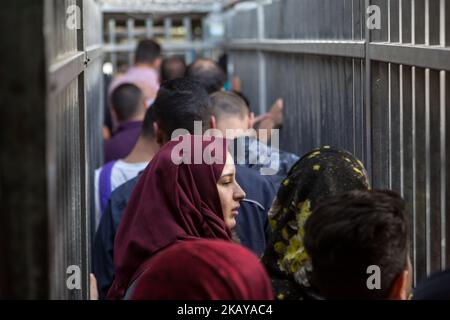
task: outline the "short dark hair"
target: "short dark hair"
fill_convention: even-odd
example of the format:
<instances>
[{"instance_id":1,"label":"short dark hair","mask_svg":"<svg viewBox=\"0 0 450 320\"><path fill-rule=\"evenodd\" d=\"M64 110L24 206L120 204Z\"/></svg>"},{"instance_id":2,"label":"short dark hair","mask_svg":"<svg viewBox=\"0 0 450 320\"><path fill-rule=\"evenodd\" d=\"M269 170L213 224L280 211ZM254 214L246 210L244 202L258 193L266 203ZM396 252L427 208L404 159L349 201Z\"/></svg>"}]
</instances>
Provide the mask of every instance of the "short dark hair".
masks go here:
<instances>
[{"instance_id":1,"label":"short dark hair","mask_svg":"<svg viewBox=\"0 0 450 320\"><path fill-rule=\"evenodd\" d=\"M306 221L304 242L306 250L312 260L312 270L309 276L311 283L324 298L337 299L384 299L388 298L395 280L407 267L409 247L408 241L407 218L405 214L405 201L394 191L363 191L357 190L330 198L317 207ZM381 276L381 288L372 290L367 287L368 274L366 269L373 264L380 268Z\"/></svg>"},{"instance_id":2,"label":"short dark hair","mask_svg":"<svg viewBox=\"0 0 450 320\"><path fill-rule=\"evenodd\" d=\"M183 59L179 56L172 56L167 58L163 59L161 66L161 82L164 82L178 78L184 77L186 72L186 65Z\"/></svg>"},{"instance_id":3,"label":"short dark hair","mask_svg":"<svg viewBox=\"0 0 450 320\"><path fill-rule=\"evenodd\" d=\"M154 121L153 112L151 109L152 108L148 108L145 115L141 130L141 136L148 139L152 139L155 137L154 133L154 129L153 125Z\"/></svg>"},{"instance_id":4,"label":"short dark hair","mask_svg":"<svg viewBox=\"0 0 450 320\"><path fill-rule=\"evenodd\" d=\"M194 79L200 83L206 90L210 94L221 90L225 84L226 78L225 74L217 64L213 60L207 59L202 58L195 61L188 67L186 75L189 77Z\"/></svg>"},{"instance_id":5,"label":"short dark hair","mask_svg":"<svg viewBox=\"0 0 450 320\"><path fill-rule=\"evenodd\" d=\"M154 119L165 136L166 141L169 140L173 132L177 129L185 129L194 134L194 121L202 121L202 130L204 131L210 128L210 118L212 114L212 110L210 100L208 94L202 86L194 80L187 78L178 78L167 82L161 85L156 98L152 106Z\"/></svg>"},{"instance_id":6,"label":"short dark hair","mask_svg":"<svg viewBox=\"0 0 450 320\"><path fill-rule=\"evenodd\" d=\"M117 116L117 119L122 122L124 121L128 121L132 118L137 115L143 103L144 99L142 91L135 85L130 83L124 83L115 88L112 93L111 98L112 106Z\"/></svg>"},{"instance_id":7,"label":"short dark hair","mask_svg":"<svg viewBox=\"0 0 450 320\"><path fill-rule=\"evenodd\" d=\"M143 63L150 64L154 63L156 59L160 57L161 53L161 47L155 40L147 39L145 40L141 40L138 45L136 50L135 57L135 63Z\"/></svg>"},{"instance_id":8,"label":"short dark hair","mask_svg":"<svg viewBox=\"0 0 450 320\"><path fill-rule=\"evenodd\" d=\"M238 117L242 119L249 114L249 111L244 100L237 95L233 93L229 92L224 92L220 91L215 93L210 96L213 109L214 116L218 119L224 116L231 116Z\"/></svg>"}]
</instances>

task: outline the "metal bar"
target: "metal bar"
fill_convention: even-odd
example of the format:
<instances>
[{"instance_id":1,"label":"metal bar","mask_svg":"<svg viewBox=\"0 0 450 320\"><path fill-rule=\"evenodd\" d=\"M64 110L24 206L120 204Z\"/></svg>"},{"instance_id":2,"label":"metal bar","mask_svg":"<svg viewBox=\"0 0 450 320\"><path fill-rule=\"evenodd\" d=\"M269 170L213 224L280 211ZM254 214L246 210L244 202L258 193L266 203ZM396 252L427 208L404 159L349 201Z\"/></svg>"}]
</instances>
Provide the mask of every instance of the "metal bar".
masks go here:
<instances>
[{"instance_id":1,"label":"metal bar","mask_svg":"<svg viewBox=\"0 0 450 320\"><path fill-rule=\"evenodd\" d=\"M166 41L170 40L171 39L172 23L172 19L170 17L166 17L165 19L164 17L164 37Z\"/></svg>"},{"instance_id":2,"label":"metal bar","mask_svg":"<svg viewBox=\"0 0 450 320\"><path fill-rule=\"evenodd\" d=\"M146 37L149 39L153 38L154 34L153 31L153 18L151 17L147 17L146 22Z\"/></svg>"},{"instance_id":3,"label":"metal bar","mask_svg":"<svg viewBox=\"0 0 450 320\"><path fill-rule=\"evenodd\" d=\"M429 277L431 270L431 235L430 233L431 223L430 204L431 206L430 191L431 182L430 179L431 174L430 161L430 95L430 70L425 68L425 237L426 259L426 273Z\"/></svg>"},{"instance_id":4,"label":"metal bar","mask_svg":"<svg viewBox=\"0 0 450 320\"><path fill-rule=\"evenodd\" d=\"M192 41L192 25L191 18L188 16L184 17L183 18L183 24L185 31L185 40L188 44L189 43ZM193 52L191 51L186 50L185 57L187 65L188 64L190 64L193 60Z\"/></svg>"},{"instance_id":5,"label":"metal bar","mask_svg":"<svg viewBox=\"0 0 450 320\"><path fill-rule=\"evenodd\" d=\"M115 46L116 42L116 22L114 19L110 19L108 22L109 41L109 45L111 46ZM113 71L115 72L117 69L117 56L115 52L112 52L111 55L111 62L113 66Z\"/></svg>"},{"instance_id":6,"label":"metal bar","mask_svg":"<svg viewBox=\"0 0 450 320\"><path fill-rule=\"evenodd\" d=\"M264 54L262 50L258 50L259 78L258 76L259 84L259 111L261 115L267 111L266 86L266 66ZM263 41L265 34L265 29L264 25L265 21L264 12L264 8L262 4L259 4L257 8L257 33L258 41Z\"/></svg>"},{"instance_id":7,"label":"metal bar","mask_svg":"<svg viewBox=\"0 0 450 320\"><path fill-rule=\"evenodd\" d=\"M89 142L86 138L88 129L87 126L86 111L87 105L86 101L85 72L81 72L78 77L79 124L80 152L80 207L79 220L80 229L74 232L79 232L80 238L80 252L82 276L82 288L81 295L82 299L88 300L90 295L90 274L91 270L90 265L90 232L89 224L90 214L89 205L90 197L88 192L90 188L89 183L89 177L91 173L89 171L89 161L87 153ZM85 26L85 20L88 8L83 0L77 0L77 4L81 10L81 23L82 29L77 30L78 51L85 51L87 40L87 30ZM86 68L88 61L87 56L85 52L84 66Z\"/></svg>"},{"instance_id":8,"label":"metal bar","mask_svg":"<svg viewBox=\"0 0 450 320\"><path fill-rule=\"evenodd\" d=\"M127 40L129 44L133 44L134 42L134 19L130 18L128 19L127 20ZM132 66L134 63L134 54L131 52L129 52L128 55L128 60L129 66Z\"/></svg>"},{"instance_id":9,"label":"metal bar","mask_svg":"<svg viewBox=\"0 0 450 320\"><path fill-rule=\"evenodd\" d=\"M368 46L368 50L367 54L372 60L381 61L414 66L439 70L450 70L450 48L445 48L433 46L414 46L410 45L388 44L372 43Z\"/></svg>"},{"instance_id":10,"label":"metal bar","mask_svg":"<svg viewBox=\"0 0 450 320\"><path fill-rule=\"evenodd\" d=\"M319 55L338 56L358 58L362 59L365 58L365 41L328 41L288 40L270 40L266 39L261 41L252 39L239 39L225 45L229 48L235 50L259 50L271 52L308 54Z\"/></svg>"},{"instance_id":11,"label":"metal bar","mask_svg":"<svg viewBox=\"0 0 450 320\"><path fill-rule=\"evenodd\" d=\"M372 181L373 181L372 158L372 135L371 131L372 115L371 116L372 108L371 79L372 77L371 73L372 69L370 57L366 53L369 45L371 41L371 31L366 25L365 32L365 38L363 54L363 59L365 59L364 99L364 106L365 128L365 145L366 147L364 161L365 164ZM370 0L365 0L365 4L364 8L368 8L370 4ZM367 21L368 16L366 12L364 21Z\"/></svg>"},{"instance_id":12,"label":"metal bar","mask_svg":"<svg viewBox=\"0 0 450 320\"><path fill-rule=\"evenodd\" d=\"M77 52L69 57L52 64L49 68L49 88L50 94L57 94L66 87L70 83L77 78L80 73L84 71L85 65L85 52Z\"/></svg>"}]
</instances>

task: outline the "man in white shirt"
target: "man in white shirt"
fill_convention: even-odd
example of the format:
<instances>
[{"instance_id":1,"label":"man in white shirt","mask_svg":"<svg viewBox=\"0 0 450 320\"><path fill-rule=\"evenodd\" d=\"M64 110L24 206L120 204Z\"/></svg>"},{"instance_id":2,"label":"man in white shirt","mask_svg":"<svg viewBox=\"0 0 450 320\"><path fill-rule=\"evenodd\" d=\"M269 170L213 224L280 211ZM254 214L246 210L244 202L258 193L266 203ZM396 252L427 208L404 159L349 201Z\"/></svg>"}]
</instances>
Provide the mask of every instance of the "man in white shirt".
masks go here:
<instances>
[{"instance_id":1,"label":"man in white shirt","mask_svg":"<svg viewBox=\"0 0 450 320\"><path fill-rule=\"evenodd\" d=\"M159 149L159 146L156 141L154 133L153 122L151 108L149 108L146 113L140 135L134 147L129 155L122 159L110 162L101 167L95 171L95 204L96 208L95 217L95 227L97 228L102 214L107 204L111 192L119 186L138 175L138 173L145 169L150 161Z\"/></svg>"}]
</instances>

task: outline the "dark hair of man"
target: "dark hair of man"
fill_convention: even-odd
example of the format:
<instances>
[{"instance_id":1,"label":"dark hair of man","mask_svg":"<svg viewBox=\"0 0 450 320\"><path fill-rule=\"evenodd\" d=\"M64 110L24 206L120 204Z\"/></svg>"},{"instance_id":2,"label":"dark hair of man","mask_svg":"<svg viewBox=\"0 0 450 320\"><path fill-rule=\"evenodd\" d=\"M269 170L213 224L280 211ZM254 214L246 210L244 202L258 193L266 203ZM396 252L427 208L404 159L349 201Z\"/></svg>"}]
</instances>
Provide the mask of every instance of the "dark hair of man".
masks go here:
<instances>
[{"instance_id":1,"label":"dark hair of man","mask_svg":"<svg viewBox=\"0 0 450 320\"><path fill-rule=\"evenodd\" d=\"M152 108L151 107L147 109L143 122L141 130L141 136L147 139L151 139L155 137L154 133L154 129L153 125L154 121Z\"/></svg>"},{"instance_id":2,"label":"dark hair of man","mask_svg":"<svg viewBox=\"0 0 450 320\"><path fill-rule=\"evenodd\" d=\"M142 92L136 85L130 83L126 83L120 85L113 90L111 97L112 106L117 116L117 118L120 122L124 122L129 121L136 116L142 106L144 98Z\"/></svg>"},{"instance_id":3,"label":"dark hair of man","mask_svg":"<svg viewBox=\"0 0 450 320\"><path fill-rule=\"evenodd\" d=\"M153 64L157 58L159 58L161 54L161 47L156 41L148 39L146 40L141 40L138 45L136 50L135 57L135 64L141 63L148 64Z\"/></svg>"},{"instance_id":4,"label":"dark hair of man","mask_svg":"<svg viewBox=\"0 0 450 320\"><path fill-rule=\"evenodd\" d=\"M197 81L206 89L209 94L219 91L223 88L226 80L226 76L219 66L213 61L209 59L199 59L194 62L188 67L186 75L191 78L195 79Z\"/></svg>"},{"instance_id":5,"label":"dark hair of man","mask_svg":"<svg viewBox=\"0 0 450 320\"><path fill-rule=\"evenodd\" d=\"M215 93L210 96L213 109L213 113L215 117L219 120L223 117L238 117L242 120L249 112L244 100L234 93L220 91Z\"/></svg>"},{"instance_id":6,"label":"dark hair of man","mask_svg":"<svg viewBox=\"0 0 450 320\"><path fill-rule=\"evenodd\" d=\"M186 65L183 59L179 56L172 56L167 58L163 59L161 66L161 82L165 83L164 82L178 78L184 77L186 72Z\"/></svg>"},{"instance_id":7,"label":"dark hair of man","mask_svg":"<svg viewBox=\"0 0 450 320\"><path fill-rule=\"evenodd\" d=\"M251 112L250 107L250 102L249 100L242 92L236 91L233 90L232 92L237 95L243 100L244 100L245 103L247 108L248 108L249 112Z\"/></svg>"},{"instance_id":8,"label":"dark hair of man","mask_svg":"<svg viewBox=\"0 0 450 320\"><path fill-rule=\"evenodd\" d=\"M306 221L304 242L306 250L311 258L313 269L309 275L310 281L323 297L330 299L387 299L390 293L395 280L407 267L407 257L409 249L408 240L407 220L404 200L396 193L392 191L352 191L339 196L330 198L317 207ZM366 282L373 273L368 272L368 267L374 265L379 266L381 274L381 289L369 289Z\"/></svg>"},{"instance_id":9,"label":"dark hair of man","mask_svg":"<svg viewBox=\"0 0 450 320\"><path fill-rule=\"evenodd\" d=\"M165 136L166 141L170 140L172 133L177 129L185 129L194 134L194 121L202 121L202 130L204 131L210 128L210 118L212 114L212 110L209 97L204 88L197 82L189 78L178 78L167 82L161 85L152 107L154 119Z\"/></svg>"}]
</instances>

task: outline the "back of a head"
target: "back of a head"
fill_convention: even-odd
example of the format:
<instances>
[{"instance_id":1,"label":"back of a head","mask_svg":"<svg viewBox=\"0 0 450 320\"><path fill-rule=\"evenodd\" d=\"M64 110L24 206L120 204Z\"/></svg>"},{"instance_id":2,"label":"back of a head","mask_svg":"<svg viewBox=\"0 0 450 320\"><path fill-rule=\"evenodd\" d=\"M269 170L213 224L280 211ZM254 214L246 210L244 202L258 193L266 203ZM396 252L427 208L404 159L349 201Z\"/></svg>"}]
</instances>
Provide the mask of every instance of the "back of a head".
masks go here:
<instances>
[{"instance_id":1,"label":"back of a head","mask_svg":"<svg viewBox=\"0 0 450 320\"><path fill-rule=\"evenodd\" d=\"M112 92L111 99L111 103L119 121L122 122L128 121L136 117L139 113L143 111L144 99L142 92L136 85L129 83L124 84L120 85Z\"/></svg>"},{"instance_id":2,"label":"back of a head","mask_svg":"<svg viewBox=\"0 0 450 320\"><path fill-rule=\"evenodd\" d=\"M175 79L184 77L186 72L186 65L184 61L181 57L177 56L172 56L167 58L163 59L161 66L161 82L163 83L167 81Z\"/></svg>"},{"instance_id":3,"label":"back of a head","mask_svg":"<svg viewBox=\"0 0 450 320\"><path fill-rule=\"evenodd\" d=\"M161 53L161 47L156 41L148 39L144 40L141 40L138 45L136 50L135 57L135 64L152 64L160 57Z\"/></svg>"},{"instance_id":4,"label":"back of a head","mask_svg":"<svg viewBox=\"0 0 450 320\"><path fill-rule=\"evenodd\" d=\"M316 208L306 222L304 243L307 251L312 261L312 270L309 275L310 281L322 296L329 299L388 299L394 282L401 273L407 269L408 253L408 240L407 223L404 200L396 193L392 191L352 191L341 195L330 198ZM376 266L380 272L380 288L368 288L368 279L372 273L368 272L370 266Z\"/></svg>"},{"instance_id":5,"label":"back of a head","mask_svg":"<svg viewBox=\"0 0 450 320\"><path fill-rule=\"evenodd\" d=\"M201 121L203 130L209 129L210 125L210 118L212 114L210 99L206 91L200 84L193 80L188 78L178 78L162 84L152 107L154 119L165 136L165 141L170 140L172 133L178 129L186 129L189 133L194 134L194 121Z\"/></svg>"},{"instance_id":6,"label":"back of a head","mask_svg":"<svg viewBox=\"0 0 450 320\"><path fill-rule=\"evenodd\" d=\"M207 59L198 59L189 66L186 73L187 77L194 79L197 81L206 89L209 94L219 91L223 88L226 80L226 76L220 67L213 60Z\"/></svg>"},{"instance_id":7,"label":"back of a head","mask_svg":"<svg viewBox=\"0 0 450 320\"><path fill-rule=\"evenodd\" d=\"M133 291L130 296L132 300L271 300L273 296L270 281L264 268L255 255L245 248L235 243L216 240L191 240L177 243L163 250L147 261L142 267L143 273L136 281Z\"/></svg>"},{"instance_id":8,"label":"back of a head","mask_svg":"<svg viewBox=\"0 0 450 320\"><path fill-rule=\"evenodd\" d=\"M245 102L242 98L235 94L230 92L219 91L215 93L210 96L214 115L219 122L222 117L230 118L228 117L238 117L241 119L249 115L249 110Z\"/></svg>"}]
</instances>

